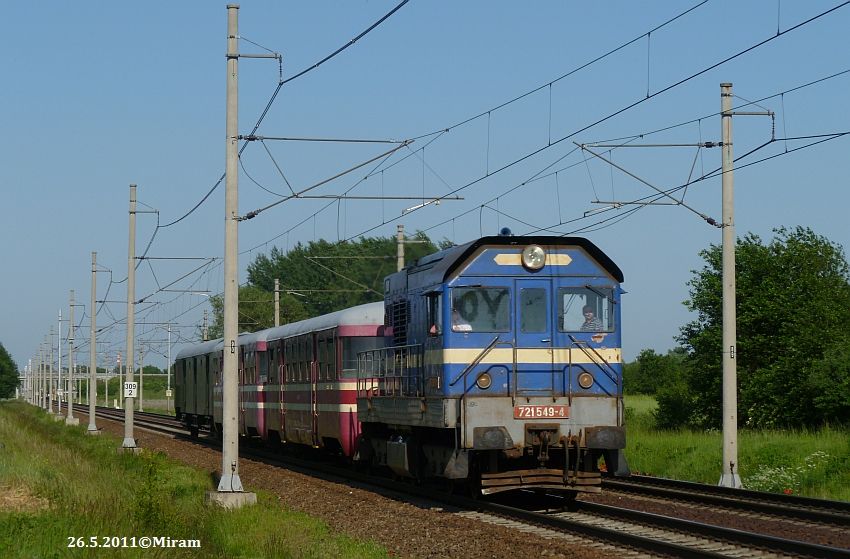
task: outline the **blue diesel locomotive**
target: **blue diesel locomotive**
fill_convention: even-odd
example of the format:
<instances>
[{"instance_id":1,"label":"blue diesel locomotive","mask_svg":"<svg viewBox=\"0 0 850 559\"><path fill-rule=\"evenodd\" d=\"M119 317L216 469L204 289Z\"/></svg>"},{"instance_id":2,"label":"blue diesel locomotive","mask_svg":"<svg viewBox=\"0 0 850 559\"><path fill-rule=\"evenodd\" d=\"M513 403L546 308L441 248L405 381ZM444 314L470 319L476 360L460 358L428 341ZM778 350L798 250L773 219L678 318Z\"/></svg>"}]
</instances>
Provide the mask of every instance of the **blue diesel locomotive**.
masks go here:
<instances>
[{"instance_id":1,"label":"blue diesel locomotive","mask_svg":"<svg viewBox=\"0 0 850 559\"><path fill-rule=\"evenodd\" d=\"M622 271L599 248L585 238L544 236L521 237L505 235L485 237L429 255L385 279L386 347L358 353L357 414L362 427L355 460L390 468L396 475L418 479L440 477L468 483L478 493L488 494L517 489L556 489L568 495L600 491L600 458L604 457L608 471L625 472L620 313Z\"/></svg>"}]
</instances>

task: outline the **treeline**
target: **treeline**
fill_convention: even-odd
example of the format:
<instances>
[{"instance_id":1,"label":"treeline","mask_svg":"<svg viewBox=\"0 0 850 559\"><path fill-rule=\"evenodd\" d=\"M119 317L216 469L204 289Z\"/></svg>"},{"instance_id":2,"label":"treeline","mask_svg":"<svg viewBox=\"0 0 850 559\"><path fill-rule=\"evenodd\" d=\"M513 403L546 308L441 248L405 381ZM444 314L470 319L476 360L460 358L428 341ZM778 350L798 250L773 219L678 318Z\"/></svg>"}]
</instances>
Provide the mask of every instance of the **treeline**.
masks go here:
<instances>
[{"instance_id":1,"label":"treeline","mask_svg":"<svg viewBox=\"0 0 850 559\"><path fill-rule=\"evenodd\" d=\"M360 304L383 300L383 278L396 270L397 243L395 237L363 237L355 241L332 243L324 240L312 241L305 245L300 243L285 253L274 246L268 255L260 254L248 267L248 282L239 288L239 331L256 331L274 326L274 296L275 278L279 279L281 325ZM438 246L422 232L408 238L404 248L407 263L452 244L444 240ZM223 296L210 297L214 315L208 338L213 339L222 336Z\"/></svg>"},{"instance_id":2,"label":"treeline","mask_svg":"<svg viewBox=\"0 0 850 559\"><path fill-rule=\"evenodd\" d=\"M818 426L827 423L850 424L850 274L842 247L806 228L776 229L772 240L766 243L752 233L736 241L738 414L740 425L761 428ZM377 237L333 244L324 240L297 245L286 254L274 247L268 255L258 255L248 267L248 283L240 288L239 322L241 331L253 331L274 326L274 279L280 279L282 324L383 298L383 278L396 270L396 240L391 237ZM687 308L696 313L696 319L680 328L679 347L662 356L648 349L624 369L624 384L626 392L654 394L658 402L657 425L667 428L716 428L721 426L722 399L722 312L721 247L713 245L701 252L704 268L693 271ZM420 232L404 247L408 263L441 248ZM221 337L223 298L213 297L214 321L208 338Z\"/></svg>"},{"instance_id":3,"label":"treeline","mask_svg":"<svg viewBox=\"0 0 850 559\"><path fill-rule=\"evenodd\" d=\"M17 366L12 359L11 356L5 348L0 342L0 398L10 398L15 396L15 390L19 384L19 372Z\"/></svg>"},{"instance_id":4,"label":"treeline","mask_svg":"<svg viewBox=\"0 0 850 559\"><path fill-rule=\"evenodd\" d=\"M801 427L850 423L850 275L842 247L804 227L774 230L775 238L768 243L751 234L738 240L736 250L738 419L740 425L758 428ZM659 427L717 428L721 426L722 396L722 318L721 247L714 245L700 253L706 265L693 273L687 305L698 317L681 328L678 338L681 347L661 356L647 349L624 369L625 392L654 394L658 400L657 423Z\"/></svg>"}]
</instances>

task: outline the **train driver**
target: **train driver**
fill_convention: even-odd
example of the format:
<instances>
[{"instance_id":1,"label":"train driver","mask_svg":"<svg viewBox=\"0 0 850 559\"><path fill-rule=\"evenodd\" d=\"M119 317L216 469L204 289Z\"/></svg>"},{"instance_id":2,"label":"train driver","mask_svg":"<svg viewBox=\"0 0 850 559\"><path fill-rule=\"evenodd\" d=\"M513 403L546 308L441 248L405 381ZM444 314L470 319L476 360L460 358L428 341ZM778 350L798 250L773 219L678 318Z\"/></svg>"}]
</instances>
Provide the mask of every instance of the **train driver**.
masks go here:
<instances>
[{"instance_id":1,"label":"train driver","mask_svg":"<svg viewBox=\"0 0 850 559\"><path fill-rule=\"evenodd\" d=\"M579 329L582 331L598 331L603 330L603 325L600 319L595 316L594 308L590 305L585 305L582 310L584 318L584 322Z\"/></svg>"}]
</instances>

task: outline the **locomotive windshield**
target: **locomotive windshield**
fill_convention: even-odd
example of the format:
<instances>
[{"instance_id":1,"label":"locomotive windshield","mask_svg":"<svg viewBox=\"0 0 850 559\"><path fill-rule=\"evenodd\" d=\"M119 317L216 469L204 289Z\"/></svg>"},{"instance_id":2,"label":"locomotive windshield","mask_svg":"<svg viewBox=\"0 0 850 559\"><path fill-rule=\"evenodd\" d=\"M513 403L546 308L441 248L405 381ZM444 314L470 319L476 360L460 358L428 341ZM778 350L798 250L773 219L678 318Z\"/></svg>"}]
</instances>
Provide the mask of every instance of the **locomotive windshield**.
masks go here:
<instances>
[{"instance_id":1,"label":"locomotive windshield","mask_svg":"<svg viewBox=\"0 0 850 559\"><path fill-rule=\"evenodd\" d=\"M614 331L613 289L609 287L589 287L567 287L559 289L557 302L559 330L568 332L577 331L606 332Z\"/></svg>"},{"instance_id":2,"label":"locomotive windshield","mask_svg":"<svg viewBox=\"0 0 850 559\"><path fill-rule=\"evenodd\" d=\"M459 287L452 290L452 330L458 332L503 332L510 330L510 298L508 289L500 287Z\"/></svg>"}]
</instances>

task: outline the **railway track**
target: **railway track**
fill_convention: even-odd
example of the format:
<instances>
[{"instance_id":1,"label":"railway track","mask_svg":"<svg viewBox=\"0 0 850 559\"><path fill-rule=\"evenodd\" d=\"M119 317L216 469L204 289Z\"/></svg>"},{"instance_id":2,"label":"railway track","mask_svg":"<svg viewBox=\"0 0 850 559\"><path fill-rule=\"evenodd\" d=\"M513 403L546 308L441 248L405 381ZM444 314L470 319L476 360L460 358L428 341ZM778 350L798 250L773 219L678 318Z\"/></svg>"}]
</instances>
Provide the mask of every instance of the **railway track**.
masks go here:
<instances>
[{"instance_id":1,"label":"railway track","mask_svg":"<svg viewBox=\"0 0 850 559\"><path fill-rule=\"evenodd\" d=\"M746 511L775 516L850 528L850 503L737 489L644 476L632 476L628 478L603 478L603 490L685 502L737 511Z\"/></svg>"},{"instance_id":2,"label":"railway track","mask_svg":"<svg viewBox=\"0 0 850 559\"><path fill-rule=\"evenodd\" d=\"M527 493L492 501L484 501L435 491L433 487L420 486L358 473L335 464L317 463L242 445L242 454L272 465L278 465L336 481L353 482L405 499L412 498L437 504L447 512L489 524L504 526L531 534L543 539L561 539L610 551L618 556L631 557L657 556L711 558L728 557L785 557L850 558L850 550L733 529L661 515L587 502L570 503L558 497ZM190 434L171 417L135 412L134 423L137 427L188 439ZM124 411L98 407L98 418L123 422ZM691 502L685 487L666 486L666 497ZM784 518L801 518L798 514L783 514L795 501L783 500L771 514ZM840 502L831 515L821 522L845 522ZM654 485L640 478L633 486L648 488ZM203 437L194 441L217 446L217 442ZM806 504L809 509L816 508L810 503ZM88 411L81 406L80 413Z\"/></svg>"}]
</instances>

